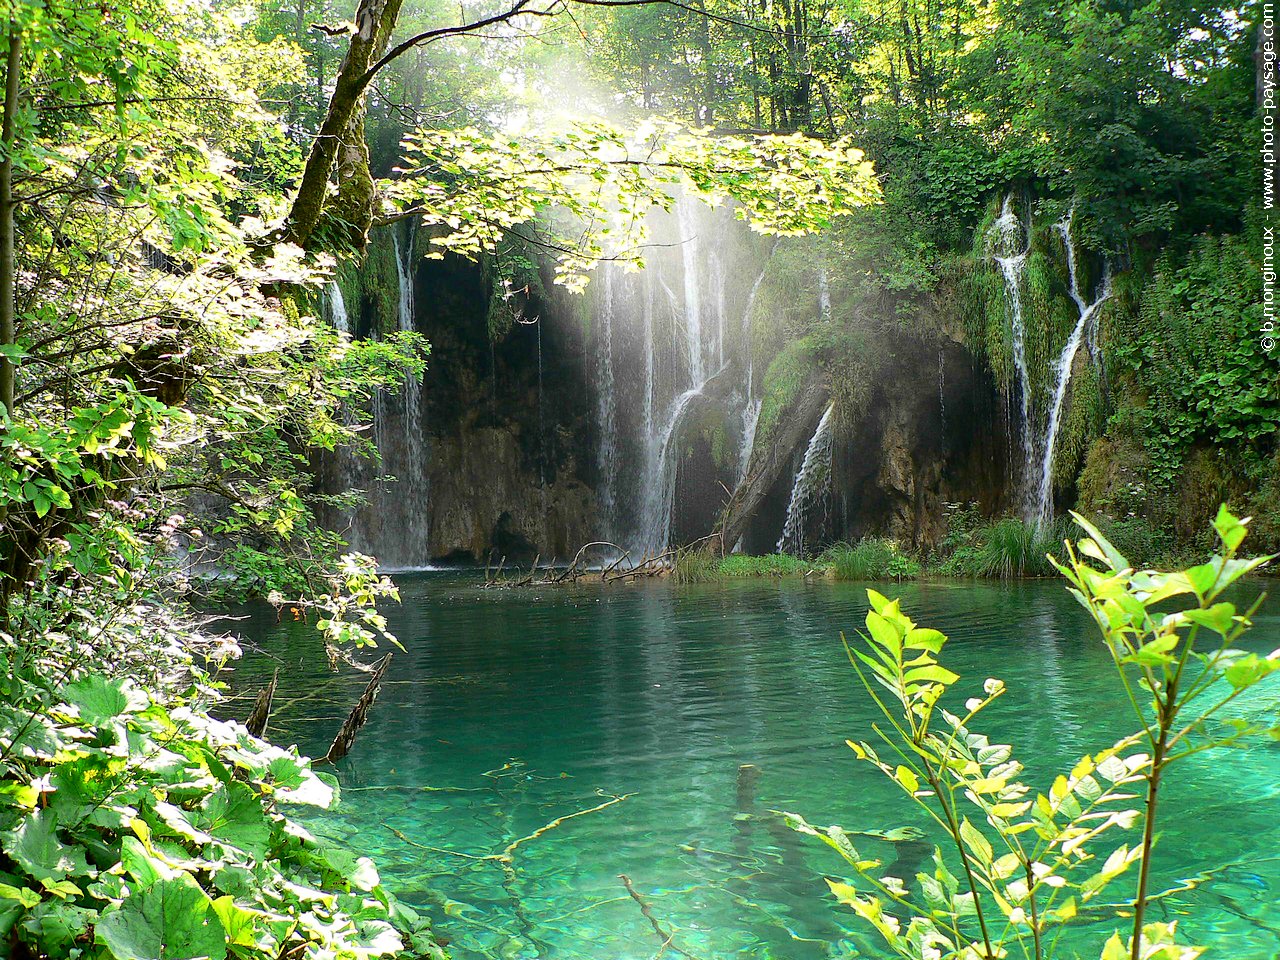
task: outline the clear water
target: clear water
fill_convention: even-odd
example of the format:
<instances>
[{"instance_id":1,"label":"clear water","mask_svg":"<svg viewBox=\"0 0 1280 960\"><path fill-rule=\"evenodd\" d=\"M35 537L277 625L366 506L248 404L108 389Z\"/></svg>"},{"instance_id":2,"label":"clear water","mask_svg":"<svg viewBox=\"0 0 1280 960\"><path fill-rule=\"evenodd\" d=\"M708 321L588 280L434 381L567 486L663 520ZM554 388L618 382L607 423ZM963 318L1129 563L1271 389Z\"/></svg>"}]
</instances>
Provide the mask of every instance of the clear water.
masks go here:
<instances>
[{"instance_id":1,"label":"clear water","mask_svg":"<svg viewBox=\"0 0 1280 960\"><path fill-rule=\"evenodd\" d=\"M658 954L661 942L618 878L626 873L681 949L701 959L738 957L766 960L886 956L886 950L826 894L823 875L841 876L843 864L834 853L779 826L768 810L790 809L817 823L866 830L918 822L900 794L855 760L843 741L867 735L873 715L842 652L838 633L856 629L865 614L864 590L856 585L786 581L686 587L665 583L609 588L485 591L471 575L452 572L403 579L404 604L389 613L409 653L398 654L369 725L339 772L345 789L340 807L312 825L379 859L384 877L404 900L427 909L456 959L541 957L562 960L638 960ZM988 675L1005 679L1012 691L990 715L989 731L1013 744L1039 788L1083 753L1110 743L1131 726L1105 657L1080 610L1057 582L1008 585L922 584L893 589L916 620L951 634L946 660L975 691ZM1186 761L1185 780L1169 791L1159 854L1161 882L1196 880L1195 888L1162 901L1155 918L1179 919L1188 937L1214 946L1210 956L1246 960L1280 957L1280 744L1266 743ZM271 737L320 754L362 685L360 677L329 674L309 628L255 616L239 627L261 646L240 663L233 685L245 690L281 666L280 692ZM566 822L515 848L510 877L495 862L469 859L495 853L555 819L599 804L616 794L627 800ZM922 848L866 839L865 851L909 869ZM1257 647L1280 644L1280 617L1261 616ZM1081 955L1095 957L1108 924L1077 935ZM756 765L755 799L738 796L738 767ZM1280 692L1255 695L1241 710L1275 712Z\"/></svg>"}]
</instances>

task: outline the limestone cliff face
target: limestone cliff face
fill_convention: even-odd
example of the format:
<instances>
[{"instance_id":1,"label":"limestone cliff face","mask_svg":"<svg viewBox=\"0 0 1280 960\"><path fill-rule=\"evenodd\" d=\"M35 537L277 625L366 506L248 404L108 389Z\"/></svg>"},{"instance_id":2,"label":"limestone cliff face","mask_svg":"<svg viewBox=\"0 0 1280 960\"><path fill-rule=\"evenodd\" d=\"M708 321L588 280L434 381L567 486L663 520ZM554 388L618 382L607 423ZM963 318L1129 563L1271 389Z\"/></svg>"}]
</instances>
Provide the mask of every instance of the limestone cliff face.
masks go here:
<instances>
[{"instance_id":1,"label":"limestone cliff face","mask_svg":"<svg viewBox=\"0 0 1280 960\"><path fill-rule=\"evenodd\" d=\"M837 435L833 466L833 528L842 540L875 534L891 537L918 549L929 549L945 536L945 503L976 502L984 514L993 515L1008 506L1008 454L1011 447L1005 407L985 370L962 346L946 338L918 338L898 332L883 366L879 368L871 400L860 413L848 418Z\"/></svg>"},{"instance_id":2,"label":"limestone cliff face","mask_svg":"<svg viewBox=\"0 0 1280 960\"><path fill-rule=\"evenodd\" d=\"M501 426L473 426L461 422L447 435L432 438L430 529L427 547L430 558L456 560L521 561L539 554L545 560L571 557L579 546L594 539L595 493L576 476L573 468L559 470L557 480L543 486L523 461L520 435Z\"/></svg>"}]
</instances>

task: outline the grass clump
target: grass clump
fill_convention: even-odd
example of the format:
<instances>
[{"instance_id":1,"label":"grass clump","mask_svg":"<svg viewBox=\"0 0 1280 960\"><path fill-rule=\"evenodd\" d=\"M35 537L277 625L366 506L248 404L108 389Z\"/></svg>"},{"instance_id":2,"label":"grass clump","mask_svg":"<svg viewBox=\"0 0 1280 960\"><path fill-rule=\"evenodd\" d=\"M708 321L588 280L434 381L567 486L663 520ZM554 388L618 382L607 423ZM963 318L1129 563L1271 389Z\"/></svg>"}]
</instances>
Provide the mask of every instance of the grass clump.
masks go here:
<instances>
[{"instance_id":1,"label":"grass clump","mask_svg":"<svg viewBox=\"0 0 1280 960\"><path fill-rule=\"evenodd\" d=\"M682 584L692 584L713 582L721 578L719 574L720 559L709 550L704 548L692 548L679 551L671 575L674 582Z\"/></svg>"},{"instance_id":2,"label":"grass clump","mask_svg":"<svg viewBox=\"0 0 1280 960\"><path fill-rule=\"evenodd\" d=\"M1001 579L1050 576L1054 571L1047 554L1060 552L1065 531L1061 522L1042 528L1015 518L1006 518L975 529L942 566L942 572L949 575Z\"/></svg>"},{"instance_id":3,"label":"grass clump","mask_svg":"<svg viewBox=\"0 0 1280 960\"><path fill-rule=\"evenodd\" d=\"M778 553L760 556L737 554L719 557L707 549L690 549L680 553L677 557L672 576L676 583L687 584L717 582L726 580L771 577L802 576L815 568L815 564L792 555Z\"/></svg>"},{"instance_id":4,"label":"grass clump","mask_svg":"<svg viewBox=\"0 0 1280 960\"><path fill-rule=\"evenodd\" d=\"M755 556L743 554L732 554L721 559L719 566L719 572L722 578L729 579L759 577L779 577L805 574L815 566L791 554L776 553L762 556Z\"/></svg>"},{"instance_id":5,"label":"grass clump","mask_svg":"<svg viewBox=\"0 0 1280 960\"><path fill-rule=\"evenodd\" d=\"M839 544L829 549L823 557L830 563L836 580L903 580L918 578L922 571L920 563L901 551L895 541L879 538L865 538L853 544Z\"/></svg>"}]
</instances>

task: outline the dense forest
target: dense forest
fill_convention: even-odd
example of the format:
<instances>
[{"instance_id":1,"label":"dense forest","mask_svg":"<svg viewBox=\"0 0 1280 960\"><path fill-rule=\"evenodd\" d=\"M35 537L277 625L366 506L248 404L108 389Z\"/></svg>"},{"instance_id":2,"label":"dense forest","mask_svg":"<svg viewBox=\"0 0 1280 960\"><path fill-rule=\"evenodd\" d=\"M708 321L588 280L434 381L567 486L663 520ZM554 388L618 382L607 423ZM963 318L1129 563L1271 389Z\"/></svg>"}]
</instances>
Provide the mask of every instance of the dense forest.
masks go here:
<instances>
[{"instance_id":1,"label":"dense forest","mask_svg":"<svg viewBox=\"0 0 1280 960\"><path fill-rule=\"evenodd\" d=\"M609 783L506 834L494 852L464 853L399 836L415 859L493 868L508 927L425 880L411 892L383 878L361 834L337 837L317 809L356 804L377 785L349 765L382 684L414 651L416 621L395 620L400 592L440 599L410 573L449 564L476 597L516 596L521 618L549 593L654 589L719 610L708 585L729 579L999 581L1064 574L1110 653L1141 734L1100 744L1033 806L1010 752L966 725L1006 690L993 679L961 710L939 632L919 627L878 591L857 600L870 645L849 656L899 740L853 749L926 809L959 860L920 864L921 833L825 829L757 805L753 763L738 765L734 844L756 828L797 864L775 831L822 840L847 862L804 875L877 932L880 954L836 931L766 914L783 947L741 955L870 956L997 958L1014 942L1040 960L1093 897L1131 867L1140 885L1114 912L1133 933L1088 943L1105 960L1190 960L1148 881L1164 766L1273 724L1215 717L1280 664L1241 640L1258 607L1226 589L1280 549L1280 364L1274 343L1269 172L1276 74L1269 3L1229 7L1192 0L479 0L9 1L0 119L0 937L0 957L125 959L583 956L544 938L515 861L547 833L634 796ZM345 678L314 762L269 734L296 659ZM619 893L644 942L595 956L699 955L623 865ZM892 845L926 907L854 849L850 837ZM482 774L505 803L544 779L501 757ZM257 640L277 660L267 677L233 665ZM304 658L263 639L296 628L314 639ZM692 845L688 857L754 859ZM641 670L644 695L673 683ZM495 623L477 599L476 635Z\"/></svg>"}]
</instances>

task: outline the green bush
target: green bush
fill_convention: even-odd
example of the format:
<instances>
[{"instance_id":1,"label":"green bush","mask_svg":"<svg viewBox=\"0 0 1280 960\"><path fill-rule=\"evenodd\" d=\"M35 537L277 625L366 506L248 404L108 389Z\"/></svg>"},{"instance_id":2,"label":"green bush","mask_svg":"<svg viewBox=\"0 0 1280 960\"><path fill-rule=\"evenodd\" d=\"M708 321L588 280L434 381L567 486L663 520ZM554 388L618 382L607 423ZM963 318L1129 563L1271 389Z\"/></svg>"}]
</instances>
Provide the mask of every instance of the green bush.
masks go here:
<instances>
[{"instance_id":1,"label":"green bush","mask_svg":"<svg viewBox=\"0 0 1280 960\"><path fill-rule=\"evenodd\" d=\"M1064 528L1060 522L1042 529L1016 518L1006 518L972 532L969 543L959 547L942 566L942 572L950 575L1005 579L1051 575L1053 570L1047 554L1061 551Z\"/></svg>"},{"instance_id":2,"label":"green bush","mask_svg":"<svg viewBox=\"0 0 1280 960\"><path fill-rule=\"evenodd\" d=\"M814 568L814 564L805 561L793 555L776 553L771 555L755 556L740 554L732 554L723 558L719 564L719 575L726 579L760 577L779 577L804 574Z\"/></svg>"},{"instance_id":3,"label":"green bush","mask_svg":"<svg viewBox=\"0 0 1280 960\"><path fill-rule=\"evenodd\" d=\"M143 661L116 662L131 678L113 678L102 663L85 669L83 652L64 663L65 650L5 642L0 653L11 670L3 682L0 730L0 955L51 960L157 960L187 957L252 960L309 955L349 960L395 955L408 946L417 956L444 957L422 920L384 889L372 861L342 847L318 841L289 815L297 806L329 807L337 797L337 780L313 772L310 760L251 736L243 725L215 720L205 712L212 692L200 678L184 696L145 688L131 676L147 677L146 661L168 658L167 671L182 662L172 623L160 610L147 615L127 610L110 635L132 638Z\"/></svg>"},{"instance_id":4,"label":"green bush","mask_svg":"<svg viewBox=\"0 0 1280 960\"><path fill-rule=\"evenodd\" d=\"M875 538L865 538L854 544L840 544L828 550L824 557L831 564L836 580L896 580L913 579L921 575L922 569L919 563L902 552L893 540Z\"/></svg>"}]
</instances>

